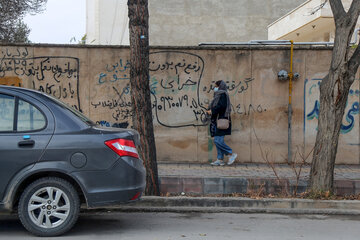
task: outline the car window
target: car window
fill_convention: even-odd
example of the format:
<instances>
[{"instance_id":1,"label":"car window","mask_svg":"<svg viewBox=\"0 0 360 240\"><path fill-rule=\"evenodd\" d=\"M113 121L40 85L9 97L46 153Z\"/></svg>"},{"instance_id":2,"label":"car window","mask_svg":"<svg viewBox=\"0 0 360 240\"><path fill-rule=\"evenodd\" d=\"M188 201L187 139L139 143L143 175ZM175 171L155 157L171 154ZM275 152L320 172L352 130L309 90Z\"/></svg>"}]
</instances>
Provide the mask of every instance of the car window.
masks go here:
<instances>
[{"instance_id":1,"label":"car window","mask_svg":"<svg viewBox=\"0 0 360 240\"><path fill-rule=\"evenodd\" d=\"M70 106L63 102L49 95L46 95L49 99L53 101L58 105L63 108L75 115L82 121L88 125L90 126L97 125L94 122L79 111Z\"/></svg>"},{"instance_id":2,"label":"car window","mask_svg":"<svg viewBox=\"0 0 360 240\"><path fill-rule=\"evenodd\" d=\"M14 97L2 94L0 94L0 131L13 131L14 118L15 104L15 99Z\"/></svg>"},{"instance_id":3,"label":"car window","mask_svg":"<svg viewBox=\"0 0 360 240\"><path fill-rule=\"evenodd\" d=\"M39 111L36 107L29 103L20 99L19 98L18 107L18 116L17 127L17 131L26 131L39 130L45 127L46 123L46 120L44 116L41 111Z\"/></svg>"}]
</instances>

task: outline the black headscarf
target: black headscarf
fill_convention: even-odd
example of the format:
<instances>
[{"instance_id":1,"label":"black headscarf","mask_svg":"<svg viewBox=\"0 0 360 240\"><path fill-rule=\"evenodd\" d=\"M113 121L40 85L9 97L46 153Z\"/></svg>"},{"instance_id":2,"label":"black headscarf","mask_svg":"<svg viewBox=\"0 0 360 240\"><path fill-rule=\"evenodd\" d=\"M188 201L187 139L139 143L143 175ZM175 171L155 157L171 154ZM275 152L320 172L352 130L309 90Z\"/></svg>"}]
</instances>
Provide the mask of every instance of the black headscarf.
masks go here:
<instances>
[{"instance_id":1,"label":"black headscarf","mask_svg":"<svg viewBox=\"0 0 360 240\"><path fill-rule=\"evenodd\" d=\"M227 91L227 87L225 82L222 80L218 81L215 83L217 84L219 83L218 87L219 87L218 91L214 92L214 98L211 103L210 106L211 108L216 106L218 103L220 99L221 94L225 93L227 98L227 107L225 113L225 117L229 117L231 112L231 105L229 95Z\"/></svg>"}]
</instances>

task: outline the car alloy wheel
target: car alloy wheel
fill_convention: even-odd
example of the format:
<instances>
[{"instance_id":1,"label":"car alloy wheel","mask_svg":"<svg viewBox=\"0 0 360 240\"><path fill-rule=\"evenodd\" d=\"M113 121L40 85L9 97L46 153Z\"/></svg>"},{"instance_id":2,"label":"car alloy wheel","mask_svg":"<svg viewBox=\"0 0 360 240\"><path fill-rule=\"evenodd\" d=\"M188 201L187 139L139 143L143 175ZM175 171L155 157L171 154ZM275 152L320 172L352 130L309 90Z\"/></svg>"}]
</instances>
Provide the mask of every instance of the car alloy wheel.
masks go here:
<instances>
[{"instance_id":1,"label":"car alloy wheel","mask_svg":"<svg viewBox=\"0 0 360 240\"><path fill-rule=\"evenodd\" d=\"M27 230L36 235L47 237L60 235L71 229L77 220L79 212L80 201L77 192L71 184L63 179L52 177L38 179L32 183L25 189L20 198L18 210L19 217L23 225Z\"/></svg>"},{"instance_id":2,"label":"car alloy wheel","mask_svg":"<svg viewBox=\"0 0 360 240\"><path fill-rule=\"evenodd\" d=\"M40 189L32 195L29 201L28 206L28 213L33 223L40 227L47 228L53 228L62 224L69 216L70 204L68 196L62 191L58 188L54 187L45 187Z\"/></svg>"}]
</instances>

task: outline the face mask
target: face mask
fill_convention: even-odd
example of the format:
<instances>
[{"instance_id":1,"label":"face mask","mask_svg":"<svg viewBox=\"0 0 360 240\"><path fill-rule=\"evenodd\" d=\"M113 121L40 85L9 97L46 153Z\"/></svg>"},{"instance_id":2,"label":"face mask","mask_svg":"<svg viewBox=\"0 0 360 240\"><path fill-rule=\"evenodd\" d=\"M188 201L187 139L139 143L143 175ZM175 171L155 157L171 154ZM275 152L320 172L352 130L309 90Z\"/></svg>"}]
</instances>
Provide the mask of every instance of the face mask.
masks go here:
<instances>
[{"instance_id":1,"label":"face mask","mask_svg":"<svg viewBox=\"0 0 360 240\"><path fill-rule=\"evenodd\" d=\"M219 88L217 87L215 87L214 90L214 92L217 92Z\"/></svg>"}]
</instances>

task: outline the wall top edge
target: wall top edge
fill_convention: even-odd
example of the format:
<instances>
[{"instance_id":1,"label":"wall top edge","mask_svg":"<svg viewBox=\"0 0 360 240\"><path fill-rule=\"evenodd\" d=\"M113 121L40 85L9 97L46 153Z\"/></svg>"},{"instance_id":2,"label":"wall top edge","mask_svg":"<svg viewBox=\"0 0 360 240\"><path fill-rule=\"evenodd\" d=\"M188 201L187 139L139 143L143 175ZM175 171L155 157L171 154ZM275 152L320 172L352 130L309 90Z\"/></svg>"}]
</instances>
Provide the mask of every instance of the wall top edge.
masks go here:
<instances>
[{"instance_id":1,"label":"wall top edge","mask_svg":"<svg viewBox=\"0 0 360 240\"><path fill-rule=\"evenodd\" d=\"M240 46L232 45L227 45L225 46L221 45L215 46L217 45L209 45L207 46L150 46L150 50L156 49L163 50L224 50L283 50L290 49L290 45L283 46L277 45L273 46L265 45L238 45ZM7 43L0 43L0 47L4 46L9 47L43 47L66 48L78 48L82 49L102 48L127 49L131 48L127 45L91 45L69 44L48 44L38 43L34 44L34 43L27 44ZM304 45L295 45L293 49L300 50L332 50L333 46Z\"/></svg>"}]
</instances>

